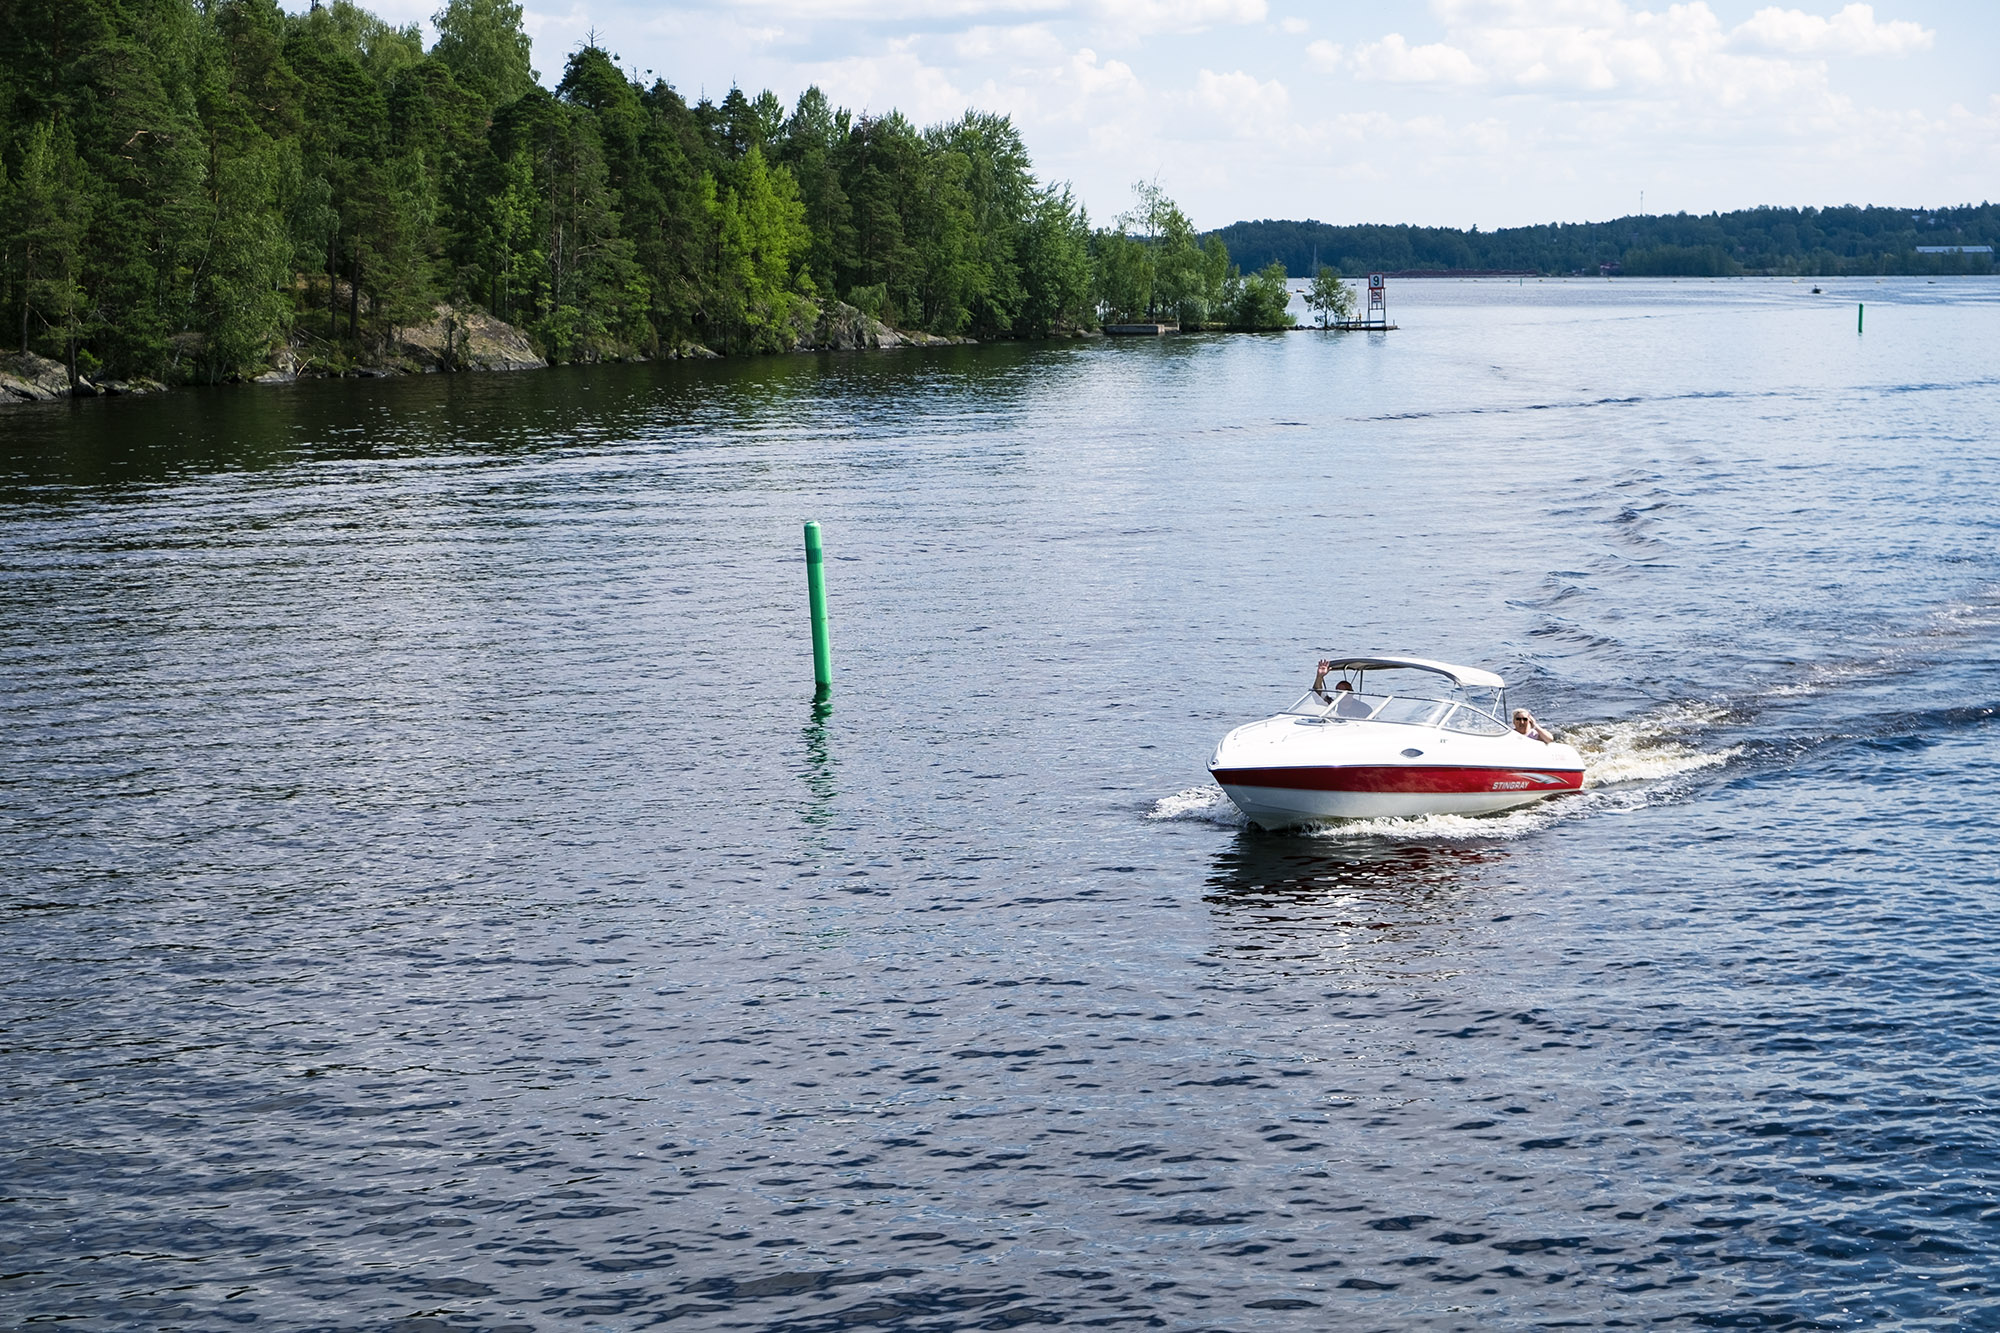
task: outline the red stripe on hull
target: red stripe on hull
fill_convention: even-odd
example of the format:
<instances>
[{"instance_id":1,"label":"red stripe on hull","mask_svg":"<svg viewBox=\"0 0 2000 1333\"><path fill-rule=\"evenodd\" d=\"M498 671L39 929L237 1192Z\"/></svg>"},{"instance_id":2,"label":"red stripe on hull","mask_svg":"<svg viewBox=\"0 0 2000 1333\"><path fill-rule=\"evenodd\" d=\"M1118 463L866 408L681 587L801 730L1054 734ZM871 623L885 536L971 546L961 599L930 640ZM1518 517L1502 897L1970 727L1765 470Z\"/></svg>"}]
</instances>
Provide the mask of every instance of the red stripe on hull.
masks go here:
<instances>
[{"instance_id":1,"label":"red stripe on hull","mask_svg":"<svg viewBox=\"0 0 2000 1333\"><path fill-rule=\"evenodd\" d=\"M1542 795L1581 789L1582 770L1539 770L1510 768L1380 765L1376 766L1310 766L1211 770L1216 781L1226 786L1265 787L1319 791L1401 793L1459 793L1520 792Z\"/></svg>"}]
</instances>

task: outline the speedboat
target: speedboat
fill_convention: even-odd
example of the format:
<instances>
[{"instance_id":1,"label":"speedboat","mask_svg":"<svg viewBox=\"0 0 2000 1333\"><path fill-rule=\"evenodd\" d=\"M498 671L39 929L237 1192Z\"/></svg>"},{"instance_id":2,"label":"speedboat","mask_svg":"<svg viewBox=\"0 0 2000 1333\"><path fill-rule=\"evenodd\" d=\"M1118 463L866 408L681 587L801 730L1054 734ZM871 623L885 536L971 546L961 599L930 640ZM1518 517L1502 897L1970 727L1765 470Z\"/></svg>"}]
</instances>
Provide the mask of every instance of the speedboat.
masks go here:
<instances>
[{"instance_id":1,"label":"speedboat","mask_svg":"<svg viewBox=\"0 0 2000 1333\"><path fill-rule=\"evenodd\" d=\"M1585 764L1575 748L1515 731L1506 723L1505 681L1493 672L1415 657L1371 656L1330 659L1307 693L1283 713L1235 728L1222 739L1208 765L1215 780L1250 821L1271 829L1324 820L1489 814L1581 789Z\"/></svg>"}]
</instances>

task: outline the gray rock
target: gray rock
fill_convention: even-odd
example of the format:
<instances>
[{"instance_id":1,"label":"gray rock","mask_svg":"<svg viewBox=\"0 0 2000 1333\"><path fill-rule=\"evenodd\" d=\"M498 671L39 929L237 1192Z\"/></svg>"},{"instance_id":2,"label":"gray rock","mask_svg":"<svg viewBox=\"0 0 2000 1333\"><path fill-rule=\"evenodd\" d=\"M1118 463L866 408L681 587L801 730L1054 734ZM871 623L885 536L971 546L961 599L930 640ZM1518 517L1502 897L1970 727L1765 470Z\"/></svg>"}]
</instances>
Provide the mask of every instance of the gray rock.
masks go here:
<instances>
[{"instance_id":1,"label":"gray rock","mask_svg":"<svg viewBox=\"0 0 2000 1333\"><path fill-rule=\"evenodd\" d=\"M72 396L67 369L60 363L29 352L0 355L0 402L45 401Z\"/></svg>"},{"instance_id":2,"label":"gray rock","mask_svg":"<svg viewBox=\"0 0 2000 1333\"><path fill-rule=\"evenodd\" d=\"M846 303L835 301L823 307L816 321L809 327L801 329L795 347L802 351L842 351L907 345L907 338L877 319Z\"/></svg>"},{"instance_id":3,"label":"gray rock","mask_svg":"<svg viewBox=\"0 0 2000 1333\"><path fill-rule=\"evenodd\" d=\"M521 330L481 311L456 309L442 304L435 308L435 318L425 325L396 330L392 353L411 370L480 370L495 371L545 368L547 364Z\"/></svg>"},{"instance_id":4,"label":"gray rock","mask_svg":"<svg viewBox=\"0 0 2000 1333\"><path fill-rule=\"evenodd\" d=\"M919 331L898 330L844 302L833 302L823 308L816 321L808 327L801 327L795 349L802 351L836 351L913 346L919 347L970 344L977 341L971 338L937 335Z\"/></svg>"},{"instance_id":5,"label":"gray rock","mask_svg":"<svg viewBox=\"0 0 2000 1333\"><path fill-rule=\"evenodd\" d=\"M295 346L288 345L278 349L273 356L271 367L263 373L252 377L252 382L260 384L284 384L296 381L301 363Z\"/></svg>"}]
</instances>

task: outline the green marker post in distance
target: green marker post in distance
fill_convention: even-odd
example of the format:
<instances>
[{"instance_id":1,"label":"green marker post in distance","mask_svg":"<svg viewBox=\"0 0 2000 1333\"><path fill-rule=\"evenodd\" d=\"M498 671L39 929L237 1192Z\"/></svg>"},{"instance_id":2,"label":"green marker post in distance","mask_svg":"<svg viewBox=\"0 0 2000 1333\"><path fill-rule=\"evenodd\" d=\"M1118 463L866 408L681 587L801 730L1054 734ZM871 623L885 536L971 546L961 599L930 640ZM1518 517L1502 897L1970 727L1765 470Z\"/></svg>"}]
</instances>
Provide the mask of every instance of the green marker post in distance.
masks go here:
<instances>
[{"instance_id":1,"label":"green marker post in distance","mask_svg":"<svg viewBox=\"0 0 2000 1333\"><path fill-rule=\"evenodd\" d=\"M807 571L814 666L817 698L827 698L831 689L831 661L820 527L817 521L807 521L804 526L805 556Z\"/></svg>"},{"instance_id":2,"label":"green marker post in distance","mask_svg":"<svg viewBox=\"0 0 2000 1333\"><path fill-rule=\"evenodd\" d=\"M1863 324L1865 312L1865 303L1857 303L1857 334L1863 333Z\"/></svg>"}]
</instances>

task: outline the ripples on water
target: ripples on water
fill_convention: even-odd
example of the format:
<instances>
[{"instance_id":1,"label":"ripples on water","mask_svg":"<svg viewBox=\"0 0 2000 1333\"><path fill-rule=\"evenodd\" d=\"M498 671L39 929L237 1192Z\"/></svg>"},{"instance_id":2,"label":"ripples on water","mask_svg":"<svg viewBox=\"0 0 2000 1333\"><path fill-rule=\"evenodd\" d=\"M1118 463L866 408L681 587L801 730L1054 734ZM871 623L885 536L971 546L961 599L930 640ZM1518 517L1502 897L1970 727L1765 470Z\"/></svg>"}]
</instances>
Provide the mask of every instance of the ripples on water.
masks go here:
<instances>
[{"instance_id":1,"label":"ripples on water","mask_svg":"<svg viewBox=\"0 0 2000 1333\"><path fill-rule=\"evenodd\" d=\"M1722 1325L1998 1327L1991 801L2000 653L1990 284L1903 282L1810 298L1790 283L1405 284L1395 336L1195 339L238 390L21 410L6 417L0 624L5 1187L0 1212L0 1324L136 1328L996 1328L1038 1323L1202 1329ZM1244 827L1201 769L1220 733L1291 698L1319 649L1401 649L1493 664L1594 760L1588 791L1529 813L1269 834ZM831 713L811 711L797 541L804 516L827 526L839 683Z\"/></svg>"}]
</instances>

